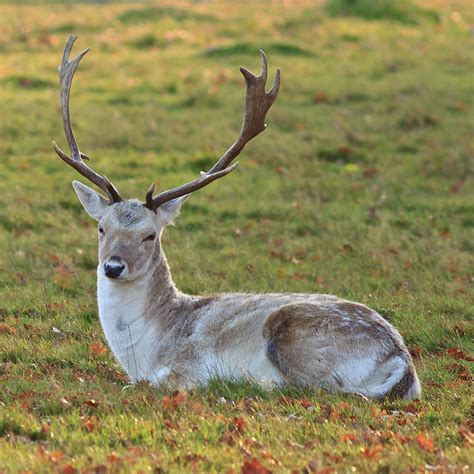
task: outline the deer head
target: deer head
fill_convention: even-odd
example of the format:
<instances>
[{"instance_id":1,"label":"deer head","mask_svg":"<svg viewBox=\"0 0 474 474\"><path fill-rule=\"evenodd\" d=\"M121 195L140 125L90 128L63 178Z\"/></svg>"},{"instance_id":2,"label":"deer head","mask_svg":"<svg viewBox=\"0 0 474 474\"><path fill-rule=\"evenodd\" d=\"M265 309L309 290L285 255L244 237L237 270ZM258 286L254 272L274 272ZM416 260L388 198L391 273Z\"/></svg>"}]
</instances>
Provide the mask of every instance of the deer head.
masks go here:
<instances>
[{"instance_id":1,"label":"deer head","mask_svg":"<svg viewBox=\"0 0 474 474\"><path fill-rule=\"evenodd\" d=\"M278 95L281 71L277 70L272 89L267 94L265 87L267 76L267 63L265 54L261 50L262 64L262 72L260 76L255 76L244 68L240 68L246 82L246 96L244 118L240 133L237 139L207 172L201 172L201 176L190 182L154 195L154 183L150 186L144 202L135 199L124 200L114 185L104 176L99 175L84 162L89 157L80 151L71 126L69 102L72 79L80 61L89 49L82 50L73 60L68 59L77 36L71 35L67 41L59 70L61 107L65 134L70 150L70 156L63 152L54 141L53 146L60 158L106 193L106 198L91 188L77 181L72 183L81 203L88 214L99 222L99 271L109 278L119 281L129 281L134 280L147 273L160 251L160 238L163 228L173 220L179 212L182 204L190 194L227 175L237 167L238 163L231 164L248 142L264 130L266 114Z\"/></svg>"}]
</instances>

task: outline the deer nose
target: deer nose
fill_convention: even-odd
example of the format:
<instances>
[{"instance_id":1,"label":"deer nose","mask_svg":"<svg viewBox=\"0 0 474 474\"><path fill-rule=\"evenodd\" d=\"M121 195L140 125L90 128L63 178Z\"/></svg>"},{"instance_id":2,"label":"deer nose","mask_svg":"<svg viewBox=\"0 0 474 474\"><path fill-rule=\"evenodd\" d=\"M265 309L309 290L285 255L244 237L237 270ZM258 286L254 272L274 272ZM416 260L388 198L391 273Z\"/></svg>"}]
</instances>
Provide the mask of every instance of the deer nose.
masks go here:
<instances>
[{"instance_id":1,"label":"deer nose","mask_svg":"<svg viewBox=\"0 0 474 474\"><path fill-rule=\"evenodd\" d=\"M126 266L121 263L121 261L120 257L111 257L104 265L104 271L106 276L114 279L119 277L123 271L125 267Z\"/></svg>"}]
</instances>

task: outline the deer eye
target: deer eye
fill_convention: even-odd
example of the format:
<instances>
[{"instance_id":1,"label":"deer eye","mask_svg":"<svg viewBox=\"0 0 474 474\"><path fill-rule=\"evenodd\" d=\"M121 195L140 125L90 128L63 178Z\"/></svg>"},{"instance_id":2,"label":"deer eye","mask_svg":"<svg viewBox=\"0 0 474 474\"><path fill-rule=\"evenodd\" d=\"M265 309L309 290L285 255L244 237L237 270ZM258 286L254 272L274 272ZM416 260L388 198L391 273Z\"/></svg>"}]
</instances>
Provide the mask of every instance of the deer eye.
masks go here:
<instances>
[{"instance_id":1,"label":"deer eye","mask_svg":"<svg viewBox=\"0 0 474 474\"><path fill-rule=\"evenodd\" d=\"M147 237L143 239L143 242L152 241L154 241L156 237L156 235L157 234L153 233L147 236Z\"/></svg>"},{"instance_id":2,"label":"deer eye","mask_svg":"<svg viewBox=\"0 0 474 474\"><path fill-rule=\"evenodd\" d=\"M104 230L100 225L98 229L100 235L104 235Z\"/></svg>"}]
</instances>

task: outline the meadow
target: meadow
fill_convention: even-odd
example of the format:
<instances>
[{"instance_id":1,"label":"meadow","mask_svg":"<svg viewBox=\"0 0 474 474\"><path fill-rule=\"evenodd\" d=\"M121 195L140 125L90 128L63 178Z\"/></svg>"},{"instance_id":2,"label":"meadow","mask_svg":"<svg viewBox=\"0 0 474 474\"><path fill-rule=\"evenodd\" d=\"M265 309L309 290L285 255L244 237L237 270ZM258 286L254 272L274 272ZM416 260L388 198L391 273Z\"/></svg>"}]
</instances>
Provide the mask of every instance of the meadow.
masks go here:
<instances>
[{"instance_id":1,"label":"meadow","mask_svg":"<svg viewBox=\"0 0 474 474\"><path fill-rule=\"evenodd\" d=\"M472 6L468 0L423 0L384 11L342 8L349 2L302 1L189 3L180 0L155 3L104 3L0 4L0 472L225 472L230 473L467 472L473 459L472 383L474 294L473 91ZM70 185L79 176L55 155L50 141L65 145L59 108L57 69L68 34L78 34L75 50L92 47L80 66L72 90L71 110L79 145L97 171L107 175L126 197L144 198L148 186L155 180L159 189L180 185L210 167L239 134L244 88L238 66L260 71L259 47L267 53L271 77L278 66L283 71L280 95L267 116L268 128L241 154L239 170L191 196L175 226L165 232L164 245L178 288L190 293L291 291L334 294L370 305L398 328L412 353L423 388L422 400L370 402L359 397L292 388L265 391L249 383L217 379L210 387L170 394L143 384L131 386L106 345L98 319L95 293L96 225L84 212Z\"/></svg>"}]
</instances>

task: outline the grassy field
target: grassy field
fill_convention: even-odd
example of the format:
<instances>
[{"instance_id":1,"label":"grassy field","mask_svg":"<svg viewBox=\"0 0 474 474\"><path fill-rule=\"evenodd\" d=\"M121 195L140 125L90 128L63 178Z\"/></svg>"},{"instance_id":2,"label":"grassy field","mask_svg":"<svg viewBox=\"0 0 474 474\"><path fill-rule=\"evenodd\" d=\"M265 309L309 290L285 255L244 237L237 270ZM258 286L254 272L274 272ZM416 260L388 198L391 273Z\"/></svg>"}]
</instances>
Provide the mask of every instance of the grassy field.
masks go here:
<instances>
[{"instance_id":1,"label":"grassy field","mask_svg":"<svg viewBox=\"0 0 474 474\"><path fill-rule=\"evenodd\" d=\"M262 473L411 472L467 472L473 457L473 425L470 386L473 350L474 214L473 185L472 38L469 25L474 19L470 1L432 0L387 15L341 10L339 1L326 8L323 2L205 3L0 5L0 472L121 472L125 471ZM80 148L92 158L94 168L112 179L125 196L142 198L154 178L162 189L191 179L217 159L239 133L244 89L238 65L259 71L258 48L266 50L271 70L282 68L282 92L268 116L268 130L246 148L239 171L192 196L176 226L167 231L163 242L179 288L190 293L286 291L329 293L367 303L398 327L411 351L425 392L421 401L369 403L360 398L293 389L266 392L247 384L218 380L210 388L169 395L144 385L130 386L105 344L97 315L95 290L96 226L84 213L69 183L78 177L53 154L51 140L64 144L58 101L57 68L68 33L78 33L77 50L92 47L77 74L72 95L72 112Z\"/></svg>"}]
</instances>

